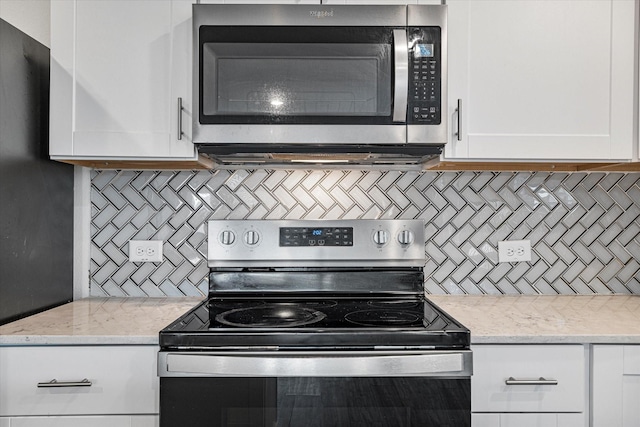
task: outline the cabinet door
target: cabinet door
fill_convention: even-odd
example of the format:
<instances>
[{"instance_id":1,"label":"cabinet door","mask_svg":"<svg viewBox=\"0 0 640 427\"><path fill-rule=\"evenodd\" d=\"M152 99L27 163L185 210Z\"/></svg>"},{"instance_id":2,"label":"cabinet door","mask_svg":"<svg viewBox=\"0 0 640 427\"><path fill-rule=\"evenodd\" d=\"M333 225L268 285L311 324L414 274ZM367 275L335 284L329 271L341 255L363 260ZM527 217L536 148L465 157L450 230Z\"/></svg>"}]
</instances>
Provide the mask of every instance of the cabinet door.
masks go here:
<instances>
[{"instance_id":1,"label":"cabinet door","mask_svg":"<svg viewBox=\"0 0 640 427\"><path fill-rule=\"evenodd\" d=\"M177 101L172 99L172 77L179 78L172 66L174 60L184 61L184 57L177 54L191 46L183 38L174 43L174 25L181 29L182 21L174 19L174 5L178 11L182 0L134 0L119 2L107 0L87 0L77 1L61 0L52 3L52 16L51 131L50 153L53 158L99 158L132 159L174 158L179 159L195 158L195 148L189 140L178 140L172 123L177 115Z\"/></svg>"},{"instance_id":2,"label":"cabinet door","mask_svg":"<svg viewBox=\"0 0 640 427\"><path fill-rule=\"evenodd\" d=\"M588 423L583 414L567 414L545 413L540 414L532 413L527 414L472 414L472 427L585 427Z\"/></svg>"},{"instance_id":3,"label":"cabinet door","mask_svg":"<svg viewBox=\"0 0 640 427\"><path fill-rule=\"evenodd\" d=\"M131 427L159 427L159 415L148 415L146 416L131 416Z\"/></svg>"},{"instance_id":4,"label":"cabinet door","mask_svg":"<svg viewBox=\"0 0 640 427\"><path fill-rule=\"evenodd\" d=\"M592 388L592 409L593 427L640 427L640 346L606 345L594 345L592 356L593 369Z\"/></svg>"},{"instance_id":5,"label":"cabinet door","mask_svg":"<svg viewBox=\"0 0 640 427\"><path fill-rule=\"evenodd\" d=\"M450 159L587 160L627 160L632 158L634 54L634 5L632 0L560 0L550 1L528 0L449 0L448 5L449 65L449 103L452 120L451 142L446 147L445 157ZM462 102L461 115L455 113L459 98ZM461 141L456 137L459 125Z\"/></svg>"},{"instance_id":6,"label":"cabinet door","mask_svg":"<svg viewBox=\"0 0 640 427\"><path fill-rule=\"evenodd\" d=\"M173 108L170 118L171 127L170 134L170 139L175 146L174 150L178 152L182 144L191 144L191 132L193 116L192 103L193 91L192 87L193 47L193 39L192 0L172 0L172 45L170 66L171 78L171 94L169 101ZM180 103L182 110L178 107Z\"/></svg>"}]
</instances>

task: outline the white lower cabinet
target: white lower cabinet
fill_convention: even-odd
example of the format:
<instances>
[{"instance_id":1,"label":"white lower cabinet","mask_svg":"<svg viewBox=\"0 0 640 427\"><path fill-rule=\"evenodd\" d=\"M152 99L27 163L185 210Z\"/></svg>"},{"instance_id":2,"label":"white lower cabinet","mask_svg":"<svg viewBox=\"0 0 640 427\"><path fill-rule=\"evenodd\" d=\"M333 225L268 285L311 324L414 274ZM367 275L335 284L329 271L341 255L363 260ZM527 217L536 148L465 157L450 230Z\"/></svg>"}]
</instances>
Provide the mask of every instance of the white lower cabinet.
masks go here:
<instances>
[{"instance_id":1,"label":"white lower cabinet","mask_svg":"<svg viewBox=\"0 0 640 427\"><path fill-rule=\"evenodd\" d=\"M503 413L499 414L472 414L472 426L475 427L586 427L584 414L562 413L541 413L537 414L527 413L523 414L519 413Z\"/></svg>"},{"instance_id":2,"label":"white lower cabinet","mask_svg":"<svg viewBox=\"0 0 640 427\"><path fill-rule=\"evenodd\" d=\"M76 416L54 417L30 417L0 418L0 427L157 427L159 424L159 419L157 415L150 415L146 416Z\"/></svg>"},{"instance_id":3,"label":"white lower cabinet","mask_svg":"<svg viewBox=\"0 0 640 427\"><path fill-rule=\"evenodd\" d=\"M159 410L159 381L157 375L157 346L31 346L0 347L0 427L73 427L77 426L118 427L156 427Z\"/></svg>"},{"instance_id":4,"label":"white lower cabinet","mask_svg":"<svg viewBox=\"0 0 640 427\"><path fill-rule=\"evenodd\" d=\"M592 427L640 427L640 345L594 345L592 351Z\"/></svg>"},{"instance_id":5,"label":"white lower cabinet","mask_svg":"<svg viewBox=\"0 0 640 427\"><path fill-rule=\"evenodd\" d=\"M477 345L472 348L474 356L474 373L472 377L472 427L532 427L586 427L588 423L587 413L588 393L588 349L582 345Z\"/></svg>"}]
</instances>

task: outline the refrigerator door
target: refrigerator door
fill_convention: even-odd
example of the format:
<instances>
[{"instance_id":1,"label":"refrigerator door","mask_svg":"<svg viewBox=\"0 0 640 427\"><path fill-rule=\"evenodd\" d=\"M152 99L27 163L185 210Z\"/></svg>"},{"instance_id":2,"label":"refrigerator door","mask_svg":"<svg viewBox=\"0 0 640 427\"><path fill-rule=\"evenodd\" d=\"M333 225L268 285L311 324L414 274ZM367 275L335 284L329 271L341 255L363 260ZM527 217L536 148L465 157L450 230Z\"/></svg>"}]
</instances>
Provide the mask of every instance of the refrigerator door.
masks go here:
<instances>
[{"instance_id":1,"label":"refrigerator door","mask_svg":"<svg viewBox=\"0 0 640 427\"><path fill-rule=\"evenodd\" d=\"M0 324L14 320L72 300L73 291L73 166L48 160L49 95L49 49L0 18L0 109L3 113L0 117Z\"/></svg>"}]
</instances>

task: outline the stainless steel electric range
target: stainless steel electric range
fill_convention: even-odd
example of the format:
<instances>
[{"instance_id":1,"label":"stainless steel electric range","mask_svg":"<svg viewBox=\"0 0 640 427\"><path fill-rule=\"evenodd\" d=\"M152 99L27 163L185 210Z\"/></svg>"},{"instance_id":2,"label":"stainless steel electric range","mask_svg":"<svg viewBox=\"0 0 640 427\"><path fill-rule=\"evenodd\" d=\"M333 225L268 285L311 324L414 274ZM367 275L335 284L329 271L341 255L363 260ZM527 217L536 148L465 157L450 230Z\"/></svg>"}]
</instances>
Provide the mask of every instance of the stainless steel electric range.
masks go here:
<instances>
[{"instance_id":1,"label":"stainless steel electric range","mask_svg":"<svg viewBox=\"0 0 640 427\"><path fill-rule=\"evenodd\" d=\"M469 331L424 297L424 224L422 220L265 220L261 221L225 220L208 222L209 298L160 332L159 374L160 378L160 427L187 426L332 426L415 426L462 427L471 425L470 382L472 363Z\"/></svg>"}]
</instances>

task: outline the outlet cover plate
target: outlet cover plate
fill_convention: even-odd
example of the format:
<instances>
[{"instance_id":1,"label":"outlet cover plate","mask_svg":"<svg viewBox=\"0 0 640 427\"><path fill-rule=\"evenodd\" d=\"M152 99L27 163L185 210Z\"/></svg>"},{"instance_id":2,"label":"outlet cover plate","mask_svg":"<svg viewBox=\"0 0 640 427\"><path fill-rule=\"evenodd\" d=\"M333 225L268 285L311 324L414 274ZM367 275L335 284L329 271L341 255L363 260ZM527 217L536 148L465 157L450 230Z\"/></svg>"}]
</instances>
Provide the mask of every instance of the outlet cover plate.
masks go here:
<instances>
[{"instance_id":1,"label":"outlet cover plate","mask_svg":"<svg viewBox=\"0 0 640 427\"><path fill-rule=\"evenodd\" d=\"M498 241L498 254L499 262L524 262L531 261L531 245L529 240L515 240L511 241Z\"/></svg>"},{"instance_id":2,"label":"outlet cover plate","mask_svg":"<svg viewBox=\"0 0 640 427\"><path fill-rule=\"evenodd\" d=\"M163 242L162 240L129 240L129 261L134 262L162 262L163 260L162 250Z\"/></svg>"}]
</instances>

